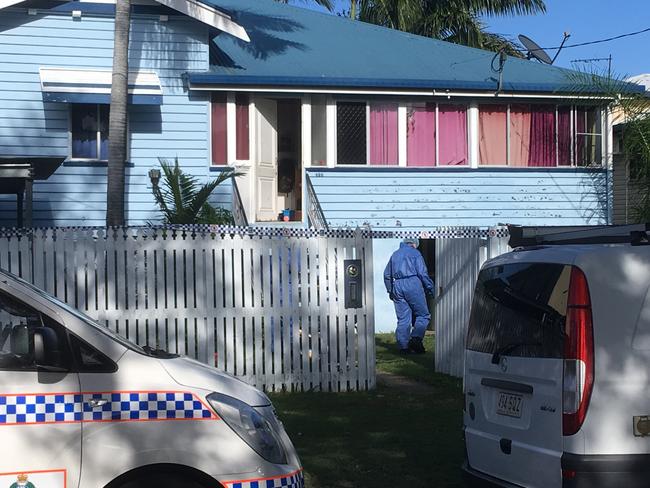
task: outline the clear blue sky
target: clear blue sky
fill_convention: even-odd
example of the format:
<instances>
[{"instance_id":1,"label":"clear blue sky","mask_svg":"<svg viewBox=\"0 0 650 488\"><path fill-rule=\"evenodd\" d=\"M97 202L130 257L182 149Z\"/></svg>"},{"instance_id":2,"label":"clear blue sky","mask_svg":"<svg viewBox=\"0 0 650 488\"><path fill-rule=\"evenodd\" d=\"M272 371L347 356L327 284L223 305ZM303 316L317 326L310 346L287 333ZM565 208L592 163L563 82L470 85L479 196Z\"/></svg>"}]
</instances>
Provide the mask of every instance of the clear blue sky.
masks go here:
<instances>
[{"instance_id":1,"label":"clear blue sky","mask_svg":"<svg viewBox=\"0 0 650 488\"><path fill-rule=\"evenodd\" d=\"M516 40L517 34L523 33L534 40L542 47L558 46L561 42L564 30L570 32L571 37L566 44L579 43L609 37L650 27L650 0L546 0L547 13L543 15L484 19L490 30ZM650 73L650 32L644 34L607 43L563 50L556 61L559 66L572 67L571 59L602 58L612 55L612 72L621 75L634 75L642 73ZM290 0L294 5L312 8L308 0ZM334 0L338 9L348 8L349 0ZM607 61L592 65L606 70ZM552 58L556 52L552 50L548 52ZM580 64L582 68L588 65Z\"/></svg>"}]
</instances>

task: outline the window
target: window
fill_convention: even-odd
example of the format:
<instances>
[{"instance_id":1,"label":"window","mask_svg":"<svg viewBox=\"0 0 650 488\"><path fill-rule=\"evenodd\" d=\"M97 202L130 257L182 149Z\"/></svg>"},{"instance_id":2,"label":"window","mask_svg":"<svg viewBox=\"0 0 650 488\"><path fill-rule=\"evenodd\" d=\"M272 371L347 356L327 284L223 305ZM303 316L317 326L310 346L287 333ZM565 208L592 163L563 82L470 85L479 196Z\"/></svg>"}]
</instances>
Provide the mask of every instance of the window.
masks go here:
<instances>
[{"instance_id":1,"label":"window","mask_svg":"<svg viewBox=\"0 0 650 488\"><path fill-rule=\"evenodd\" d=\"M228 99L226 93L213 93L211 99L211 153L213 165L223 165L228 164L228 112L227 107ZM235 137L235 156L236 160L250 160L250 145L249 128L250 124L249 115L249 98L248 94L237 93L234 98L235 110L235 119L234 123Z\"/></svg>"},{"instance_id":2,"label":"window","mask_svg":"<svg viewBox=\"0 0 650 488\"><path fill-rule=\"evenodd\" d=\"M250 160L249 139L249 96L246 94L236 94L235 98L236 112L236 160Z\"/></svg>"},{"instance_id":3,"label":"window","mask_svg":"<svg viewBox=\"0 0 650 488\"><path fill-rule=\"evenodd\" d=\"M381 104L375 103L370 105L369 144L369 161L371 165L380 165L382 166L398 164L398 108L397 104L383 103Z\"/></svg>"},{"instance_id":4,"label":"window","mask_svg":"<svg viewBox=\"0 0 650 488\"><path fill-rule=\"evenodd\" d=\"M602 130L601 126L600 109L592 107L580 108L567 106L518 104L506 105L485 104L479 106L479 165L526 167L583 166L601 163Z\"/></svg>"},{"instance_id":5,"label":"window","mask_svg":"<svg viewBox=\"0 0 650 488\"><path fill-rule=\"evenodd\" d=\"M0 292L0 370L35 371L36 367L34 348L34 335L37 330L43 334L45 350L49 366L54 366L67 370L71 368L71 357L69 351L66 332L64 328L39 312L12 297L4 292Z\"/></svg>"},{"instance_id":6,"label":"window","mask_svg":"<svg viewBox=\"0 0 650 488\"><path fill-rule=\"evenodd\" d=\"M503 165L507 164L507 107L502 105L482 105L479 109L479 164L484 165Z\"/></svg>"},{"instance_id":7,"label":"window","mask_svg":"<svg viewBox=\"0 0 650 488\"><path fill-rule=\"evenodd\" d=\"M431 166L468 165L467 112L466 107L459 105L447 105L429 103L412 105L408 108L407 117L407 166Z\"/></svg>"},{"instance_id":8,"label":"window","mask_svg":"<svg viewBox=\"0 0 650 488\"><path fill-rule=\"evenodd\" d=\"M225 93L213 93L211 107L211 134L212 164L217 165L227 165L227 106Z\"/></svg>"},{"instance_id":9,"label":"window","mask_svg":"<svg viewBox=\"0 0 650 488\"><path fill-rule=\"evenodd\" d=\"M108 160L108 136L109 114L109 105L83 104L71 104L71 159L87 159L104 161Z\"/></svg>"},{"instance_id":10,"label":"window","mask_svg":"<svg viewBox=\"0 0 650 488\"><path fill-rule=\"evenodd\" d=\"M575 156L576 164L580 166L585 166L601 162L602 156L602 131L600 110L587 107L578 107L575 112Z\"/></svg>"},{"instance_id":11,"label":"window","mask_svg":"<svg viewBox=\"0 0 650 488\"><path fill-rule=\"evenodd\" d=\"M70 334L71 347L79 372L90 373L110 373L117 371L117 365L105 355L75 336Z\"/></svg>"},{"instance_id":12,"label":"window","mask_svg":"<svg viewBox=\"0 0 650 488\"><path fill-rule=\"evenodd\" d=\"M321 95L313 95L311 101L311 129L312 151L312 166L325 166L327 163L327 112L326 97Z\"/></svg>"},{"instance_id":13,"label":"window","mask_svg":"<svg viewBox=\"0 0 650 488\"><path fill-rule=\"evenodd\" d=\"M571 267L560 264L546 263L523 263L498 266L481 271L477 283L471 311L467 341L467 348L474 351L491 354L500 351L509 356L557 358L563 358L564 332Z\"/></svg>"},{"instance_id":14,"label":"window","mask_svg":"<svg viewBox=\"0 0 650 488\"><path fill-rule=\"evenodd\" d=\"M337 160L338 164L367 164L366 133L366 104L354 102L339 102L337 105Z\"/></svg>"},{"instance_id":15,"label":"window","mask_svg":"<svg viewBox=\"0 0 650 488\"><path fill-rule=\"evenodd\" d=\"M398 165L398 104L392 103L337 102L337 158L338 164L367 164L381 166Z\"/></svg>"}]
</instances>

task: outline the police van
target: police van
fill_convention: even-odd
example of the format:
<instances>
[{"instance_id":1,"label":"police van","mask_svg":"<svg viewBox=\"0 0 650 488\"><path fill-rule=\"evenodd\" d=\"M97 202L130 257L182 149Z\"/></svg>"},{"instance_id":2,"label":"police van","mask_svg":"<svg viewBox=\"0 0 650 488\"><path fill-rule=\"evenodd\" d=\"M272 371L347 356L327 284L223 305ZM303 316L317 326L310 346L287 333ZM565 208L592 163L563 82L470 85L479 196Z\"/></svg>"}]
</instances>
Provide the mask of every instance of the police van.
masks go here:
<instances>
[{"instance_id":1,"label":"police van","mask_svg":"<svg viewBox=\"0 0 650 488\"><path fill-rule=\"evenodd\" d=\"M241 488L304 487L302 469L294 448L266 395L257 389L201 363L129 342L74 309L15 276L0 271L0 488L24 487L29 488L148 488Z\"/></svg>"},{"instance_id":2,"label":"police van","mask_svg":"<svg viewBox=\"0 0 650 488\"><path fill-rule=\"evenodd\" d=\"M475 486L553 488L650 487L650 263L649 226L644 226L548 233L537 229L511 229L511 247L523 246L487 262L480 272L473 301L465 354L465 433L467 454L466 473Z\"/></svg>"}]
</instances>

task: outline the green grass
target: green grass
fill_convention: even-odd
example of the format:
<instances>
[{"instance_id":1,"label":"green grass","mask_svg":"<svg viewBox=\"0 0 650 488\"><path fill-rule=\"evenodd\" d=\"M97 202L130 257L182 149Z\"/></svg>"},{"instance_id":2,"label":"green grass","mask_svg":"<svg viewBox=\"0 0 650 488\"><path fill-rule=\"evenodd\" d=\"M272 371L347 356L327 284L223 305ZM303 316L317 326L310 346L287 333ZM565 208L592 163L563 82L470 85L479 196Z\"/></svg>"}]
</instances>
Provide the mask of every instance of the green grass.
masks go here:
<instances>
[{"instance_id":1,"label":"green grass","mask_svg":"<svg viewBox=\"0 0 650 488\"><path fill-rule=\"evenodd\" d=\"M421 355L411 355L403 356L398 353L398 347L395 340L394 334L376 334L376 343L377 371L403 376L436 387L444 388L441 393L448 393L453 395L453 390L463 388L460 379L455 378L440 374L434 372L434 334L425 335L424 342L426 353Z\"/></svg>"},{"instance_id":2,"label":"green grass","mask_svg":"<svg viewBox=\"0 0 650 488\"><path fill-rule=\"evenodd\" d=\"M459 468L463 457L462 431L462 394L459 381L433 373L432 352L422 356L398 356L394 340L387 334L377 336L377 371L402 375L423 383L422 387L404 389L381 387L371 392L333 394L325 393L272 394L273 401L297 449L304 466L308 488L444 487L462 487ZM433 338L427 337L426 348L433 351Z\"/></svg>"}]
</instances>

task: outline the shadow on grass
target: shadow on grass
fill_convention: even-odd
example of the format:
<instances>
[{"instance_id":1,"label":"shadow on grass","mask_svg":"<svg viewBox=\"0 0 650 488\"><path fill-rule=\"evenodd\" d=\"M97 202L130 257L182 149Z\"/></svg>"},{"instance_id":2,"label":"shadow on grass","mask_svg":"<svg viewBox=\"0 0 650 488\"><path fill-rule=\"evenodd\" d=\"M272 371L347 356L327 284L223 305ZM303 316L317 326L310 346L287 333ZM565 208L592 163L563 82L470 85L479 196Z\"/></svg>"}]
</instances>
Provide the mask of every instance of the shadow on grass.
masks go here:
<instances>
[{"instance_id":1,"label":"shadow on grass","mask_svg":"<svg viewBox=\"0 0 650 488\"><path fill-rule=\"evenodd\" d=\"M413 380L445 389L445 393L451 396L462 396L462 381L463 380L434 372L434 360L435 340L433 334L427 334L424 339L424 343L427 353L420 355L401 355L393 334L376 334L376 365L378 373L388 373L406 377Z\"/></svg>"},{"instance_id":2,"label":"shadow on grass","mask_svg":"<svg viewBox=\"0 0 650 488\"><path fill-rule=\"evenodd\" d=\"M305 468L306 486L310 488L372 488L380 486L420 488L418 487L462 487L460 468L463 458L462 425L462 394L459 380L433 373L433 353L420 356L399 356L394 342L389 335L378 335L377 340L377 370L405 376L435 387L412 392L381 386L376 391L352 393L292 393L272 395L272 399L297 449ZM433 338L427 337L427 348L433 351Z\"/></svg>"}]
</instances>

